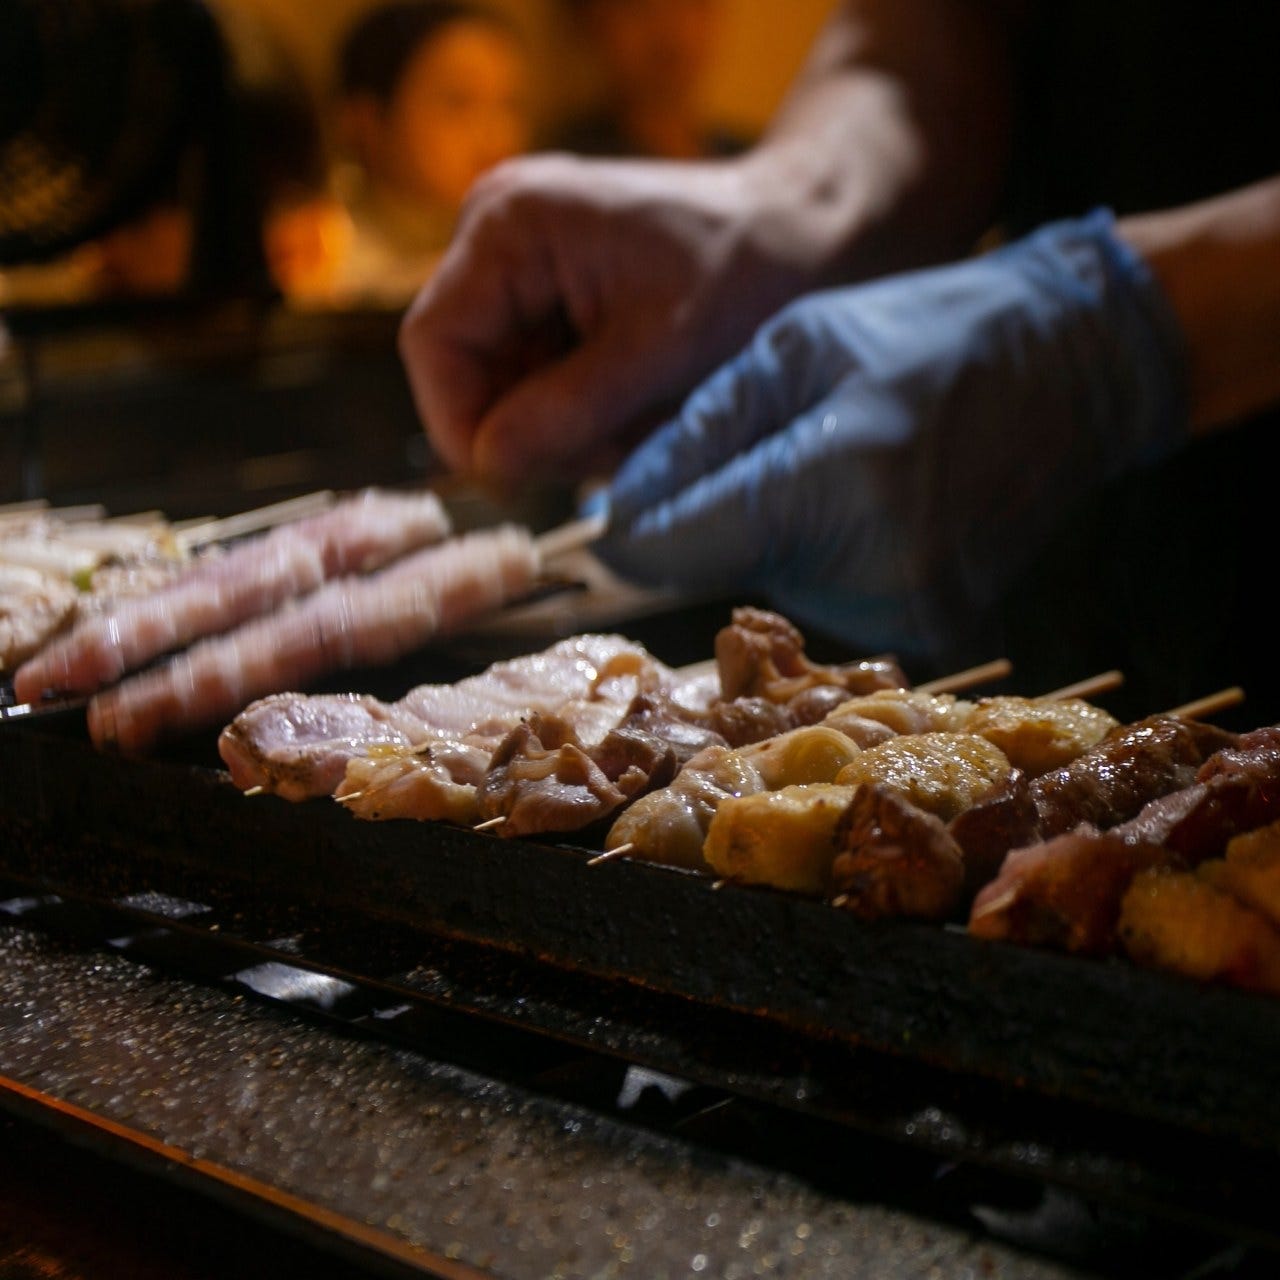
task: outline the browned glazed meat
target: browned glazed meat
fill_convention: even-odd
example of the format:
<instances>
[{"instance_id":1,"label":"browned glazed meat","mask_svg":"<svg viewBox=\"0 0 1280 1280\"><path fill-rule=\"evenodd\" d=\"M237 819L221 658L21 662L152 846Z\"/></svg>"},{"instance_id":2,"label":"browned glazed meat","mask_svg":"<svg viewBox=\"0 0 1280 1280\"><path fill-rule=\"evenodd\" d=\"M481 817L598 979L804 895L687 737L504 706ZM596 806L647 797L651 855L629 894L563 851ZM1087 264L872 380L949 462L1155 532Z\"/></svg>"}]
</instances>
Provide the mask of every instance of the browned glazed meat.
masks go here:
<instances>
[{"instance_id":1,"label":"browned glazed meat","mask_svg":"<svg viewBox=\"0 0 1280 1280\"><path fill-rule=\"evenodd\" d=\"M910 687L907 678L897 664L885 658L829 667L813 663L804 653L804 637L786 618L767 611L746 607L734 609L731 624L719 631L715 643L715 656L720 676L722 697L728 700L755 694L776 702L787 702L805 690L817 686L833 686L846 690L849 696L870 693L878 689Z\"/></svg>"},{"instance_id":2,"label":"browned glazed meat","mask_svg":"<svg viewBox=\"0 0 1280 1280\"><path fill-rule=\"evenodd\" d=\"M1216 752L1236 746L1239 735L1209 724L1161 714L1121 726L1070 763L1032 780L1016 774L1002 791L954 818L950 831L965 852L970 888L974 891L994 876L1008 850L1067 833L1083 824L1104 831L1135 817L1150 800L1192 785L1201 766Z\"/></svg>"},{"instance_id":3,"label":"browned glazed meat","mask_svg":"<svg viewBox=\"0 0 1280 1280\"><path fill-rule=\"evenodd\" d=\"M860 784L836 827L835 846L838 851L832 869L831 892L835 903L863 919L902 918L941 921L952 917L960 905L964 874L962 852L942 821L879 783Z\"/></svg>"}]
</instances>

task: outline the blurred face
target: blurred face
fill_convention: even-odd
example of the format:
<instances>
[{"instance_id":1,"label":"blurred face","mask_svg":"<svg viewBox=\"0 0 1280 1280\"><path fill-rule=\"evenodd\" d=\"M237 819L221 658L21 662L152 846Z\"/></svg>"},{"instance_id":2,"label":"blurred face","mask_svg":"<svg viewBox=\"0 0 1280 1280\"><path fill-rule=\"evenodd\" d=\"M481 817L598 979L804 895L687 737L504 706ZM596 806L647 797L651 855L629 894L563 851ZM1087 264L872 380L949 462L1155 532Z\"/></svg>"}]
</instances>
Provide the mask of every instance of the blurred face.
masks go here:
<instances>
[{"instance_id":1,"label":"blurred face","mask_svg":"<svg viewBox=\"0 0 1280 1280\"><path fill-rule=\"evenodd\" d=\"M674 96L685 97L695 93L716 49L721 15L720 0L588 0L582 11L587 34L600 51L613 88L624 101L642 102Z\"/></svg>"},{"instance_id":2,"label":"blurred face","mask_svg":"<svg viewBox=\"0 0 1280 1280\"><path fill-rule=\"evenodd\" d=\"M404 195L457 208L473 182L491 166L524 150L528 144L526 64L520 46L503 31L483 23L457 22L446 27L415 54L406 68L395 95L380 112L379 138L371 156L378 177L398 188Z\"/></svg>"}]
</instances>

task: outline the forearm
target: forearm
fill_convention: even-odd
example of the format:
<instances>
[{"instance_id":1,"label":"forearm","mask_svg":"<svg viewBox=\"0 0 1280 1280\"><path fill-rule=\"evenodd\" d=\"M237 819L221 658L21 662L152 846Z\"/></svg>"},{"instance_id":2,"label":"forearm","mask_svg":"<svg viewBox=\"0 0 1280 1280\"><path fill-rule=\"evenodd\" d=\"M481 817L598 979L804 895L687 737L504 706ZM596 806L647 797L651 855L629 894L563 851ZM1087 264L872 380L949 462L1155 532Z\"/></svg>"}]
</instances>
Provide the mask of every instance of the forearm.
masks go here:
<instances>
[{"instance_id":1,"label":"forearm","mask_svg":"<svg viewBox=\"0 0 1280 1280\"><path fill-rule=\"evenodd\" d=\"M800 225L811 256L803 265L817 284L841 282L949 258L968 250L994 214L1008 156L1011 108L1010 47L1013 21L1008 6L981 0L843 0L819 36L807 62L760 143L744 163L745 179L775 208L781 235L791 238Z\"/></svg>"},{"instance_id":2,"label":"forearm","mask_svg":"<svg viewBox=\"0 0 1280 1280\"><path fill-rule=\"evenodd\" d=\"M1280 180L1279 176L1225 195L1178 209L1122 219L1117 231L1146 258L1169 299L1186 343L1188 409L1192 431L1201 434L1227 425L1280 402Z\"/></svg>"}]
</instances>

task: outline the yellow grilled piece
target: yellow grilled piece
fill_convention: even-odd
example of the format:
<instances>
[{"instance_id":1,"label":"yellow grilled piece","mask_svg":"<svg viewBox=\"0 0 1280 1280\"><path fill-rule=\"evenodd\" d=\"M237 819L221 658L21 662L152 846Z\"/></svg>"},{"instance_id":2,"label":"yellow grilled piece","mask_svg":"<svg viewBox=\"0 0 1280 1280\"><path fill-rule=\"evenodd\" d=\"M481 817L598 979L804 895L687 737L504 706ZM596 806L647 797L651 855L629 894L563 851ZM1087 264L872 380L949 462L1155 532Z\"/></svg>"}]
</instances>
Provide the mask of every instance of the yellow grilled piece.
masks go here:
<instances>
[{"instance_id":1,"label":"yellow grilled piece","mask_svg":"<svg viewBox=\"0 0 1280 1280\"><path fill-rule=\"evenodd\" d=\"M1280 993L1280 932L1263 916L1197 873L1159 868L1141 872L1132 882L1122 901L1118 933L1124 950L1137 963L1205 981L1217 981L1261 991Z\"/></svg>"},{"instance_id":2,"label":"yellow grilled piece","mask_svg":"<svg viewBox=\"0 0 1280 1280\"><path fill-rule=\"evenodd\" d=\"M1103 739L1119 722L1108 712L1082 699L1027 698L1011 694L977 699L962 728L967 732L979 735L998 746L1013 765L1032 778L1066 764Z\"/></svg>"},{"instance_id":3,"label":"yellow grilled piece","mask_svg":"<svg viewBox=\"0 0 1280 1280\"><path fill-rule=\"evenodd\" d=\"M835 782L844 785L878 781L919 807L945 821L990 794L1010 776L1012 766L1000 747L975 734L942 731L895 737L862 752L835 776Z\"/></svg>"},{"instance_id":4,"label":"yellow grilled piece","mask_svg":"<svg viewBox=\"0 0 1280 1280\"><path fill-rule=\"evenodd\" d=\"M826 891L835 854L834 829L852 797L855 788L828 783L809 783L722 800L712 817L703 850L706 861L717 874L740 882L816 894Z\"/></svg>"},{"instance_id":5,"label":"yellow grilled piece","mask_svg":"<svg viewBox=\"0 0 1280 1280\"><path fill-rule=\"evenodd\" d=\"M1242 903L1260 912L1274 924L1280 927L1280 821L1236 836L1228 842L1224 859L1207 861L1199 867L1198 874L1217 888L1229 893Z\"/></svg>"}]
</instances>

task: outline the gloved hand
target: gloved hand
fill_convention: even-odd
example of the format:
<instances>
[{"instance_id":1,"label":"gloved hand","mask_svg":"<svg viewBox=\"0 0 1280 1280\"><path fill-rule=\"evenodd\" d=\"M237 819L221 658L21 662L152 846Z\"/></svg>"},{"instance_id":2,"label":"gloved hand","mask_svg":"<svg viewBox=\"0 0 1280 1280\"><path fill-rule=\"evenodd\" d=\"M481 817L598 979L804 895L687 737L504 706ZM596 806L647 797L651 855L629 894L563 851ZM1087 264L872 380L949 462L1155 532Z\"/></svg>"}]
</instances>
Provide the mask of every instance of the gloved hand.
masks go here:
<instances>
[{"instance_id":1,"label":"gloved hand","mask_svg":"<svg viewBox=\"0 0 1280 1280\"><path fill-rule=\"evenodd\" d=\"M782 612L864 649L927 657L950 651L966 624L994 602L1077 501L1103 483L1172 452L1185 438L1182 341L1169 306L1142 259L1115 234L1111 214L1100 210L1083 219L1051 224L1025 239L960 263L804 297L764 324L750 346L695 391L679 414L631 454L593 507L609 504L612 527L597 550L618 572L642 582L698 590L764 592Z\"/></svg>"}]
</instances>

